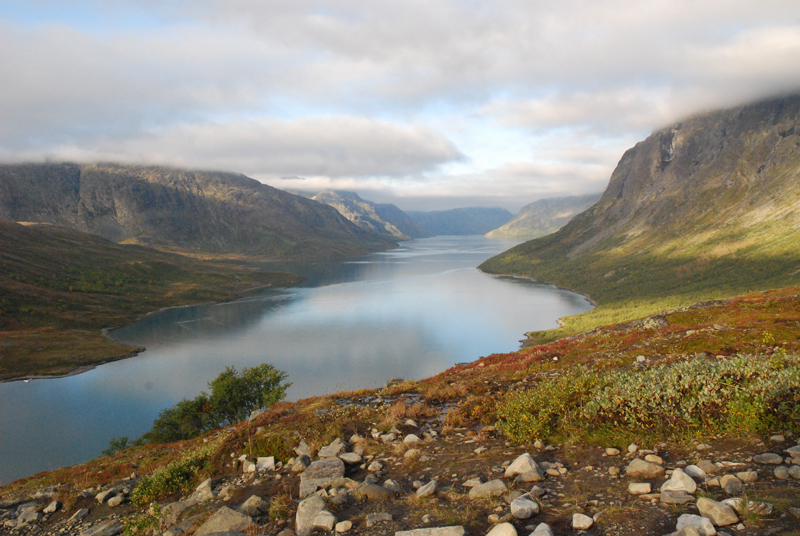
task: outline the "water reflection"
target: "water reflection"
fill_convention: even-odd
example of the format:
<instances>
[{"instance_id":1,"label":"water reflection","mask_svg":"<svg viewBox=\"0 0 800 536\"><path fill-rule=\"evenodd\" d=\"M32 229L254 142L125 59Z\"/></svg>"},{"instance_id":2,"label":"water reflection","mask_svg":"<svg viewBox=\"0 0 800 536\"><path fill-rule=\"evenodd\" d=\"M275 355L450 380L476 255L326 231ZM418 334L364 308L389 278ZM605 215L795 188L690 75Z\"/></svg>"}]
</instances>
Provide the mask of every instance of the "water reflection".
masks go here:
<instances>
[{"instance_id":1,"label":"water reflection","mask_svg":"<svg viewBox=\"0 0 800 536\"><path fill-rule=\"evenodd\" d=\"M526 279L487 276L473 268L485 259L511 245L478 237L420 239L395 250L340 264L280 265L306 277L305 285L231 303L170 310L154 314L113 334L115 338L149 348L138 357L108 364L76 377L0 384L0 483L41 470L84 461L97 455L114 435L136 437L147 430L160 409L207 389L207 383L229 364L241 368L267 362L287 372L293 385L287 393L290 399L379 385L392 377L418 379L438 373L454 364L497 352L515 350L525 331L554 327L557 318L590 309L588 302L580 295Z\"/></svg>"}]
</instances>

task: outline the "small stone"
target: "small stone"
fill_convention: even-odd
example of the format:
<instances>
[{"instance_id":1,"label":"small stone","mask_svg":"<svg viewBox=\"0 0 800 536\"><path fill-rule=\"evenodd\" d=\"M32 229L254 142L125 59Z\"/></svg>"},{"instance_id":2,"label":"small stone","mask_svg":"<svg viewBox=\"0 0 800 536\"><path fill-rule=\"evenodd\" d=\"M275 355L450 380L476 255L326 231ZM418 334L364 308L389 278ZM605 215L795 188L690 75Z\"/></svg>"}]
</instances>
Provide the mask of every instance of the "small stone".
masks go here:
<instances>
[{"instance_id":1,"label":"small stone","mask_svg":"<svg viewBox=\"0 0 800 536\"><path fill-rule=\"evenodd\" d=\"M396 531L394 536L465 536L465 529L461 526L446 526L448 527L423 528L406 531Z\"/></svg>"},{"instance_id":2,"label":"small stone","mask_svg":"<svg viewBox=\"0 0 800 536\"><path fill-rule=\"evenodd\" d=\"M43 513L48 514L54 513L61 508L62 504L58 501L54 499L43 511Z\"/></svg>"},{"instance_id":3,"label":"small stone","mask_svg":"<svg viewBox=\"0 0 800 536\"><path fill-rule=\"evenodd\" d=\"M691 495L683 491L665 491L660 493L660 499L662 503L670 505L681 505L693 502L696 499Z\"/></svg>"},{"instance_id":4,"label":"small stone","mask_svg":"<svg viewBox=\"0 0 800 536\"><path fill-rule=\"evenodd\" d=\"M121 495L118 495L111 498L107 500L107 505L111 507L116 507L120 505L124 502L125 498L125 497Z\"/></svg>"},{"instance_id":5,"label":"small stone","mask_svg":"<svg viewBox=\"0 0 800 536\"><path fill-rule=\"evenodd\" d=\"M651 493L651 485L648 483L630 483L628 487L628 492L633 495L638 495L647 494Z\"/></svg>"},{"instance_id":6,"label":"small stone","mask_svg":"<svg viewBox=\"0 0 800 536\"><path fill-rule=\"evenodd\" d=\"M99 493L95 496L96 501L101 504L105 502L110 498L117 494L117 490L112 488L113 489L106 490Z\"/></svg>"},{"instance_id":7,"label":"small stone","mask_svg":"<svg viewBox=\"0 0 800 536\"><path fill-rule=\"evenodd\" d=\"M518 533L513 525L509 523L502 523L497 525L488 532L486 536L517 536Z\"/></svg>"},{"instance_id":8,"label":"small stone","mask_svg":"<svg viewBox=\"0 0 800 536\"><path fill-rule=\"evenodd\" d=\"M783 443L785 440L785 436L784 436L780 434L776 434L769 437L769 441L775 443Z\"/></svg>"},{"instance_id":9,"label":"small stone","mask_svg":"<svg viewBox=\"0 0 800 536\"><path fill-rule=\"evenodd\" d=\"M388 479L383 483L383 487L388 491L392 493L401 493L401 486L396 480L392 479Z\"/></svg>"},{"instance_id":10,"label":"small stone","mask_svg":"<svg viewBox=\"0 0 800 536\"><path fill-rule=\"evenodd\" d=\"M336 517L330 512L323 510L316 515L312 523L313 529L319 529L328 532L332 531L336 525L337 521Z\"/></svg>"},{"instance_id":11,"label":"small stone","mask_svg":"<svg viewBox=\"0 0 800 536\"><path fill-rule=\"evenodd\" d=\"M715 464L709 460L700 460L696 465L706 473L709 475L716 475L719 471L719 467Z\"/></svg>"},{"instance_id":12,"label":"small stone","mask_svg":"<svg viewBox=\"0 0 800 536\"><path fill-rule=\"evenodd\" d=\"M545 446L545 444L540 440L535 440L533 445L534 447L535 448L539 450L543 449Z\"/></svg>"},{"instance_id":13,"label":"small stone","mask_svg":"<svg viewBox=\"0 0 800 536\"><path fill-rule=\"evenodd\" d=\"M405 444L415 444L420 442L421 441L419 437L417 435L413 434L407 434L403 440L404 445Z\"/></svg>"},{"instance_id":14,"label":"small stone","mask_svg":"<svg viewBox=\"0 0 800 536\"><path fill-rule=\"evenodd\" d=\"M70 517L69 522L76 522L80 521L88 516L89 512L90 511L86 508L82 508L77 511Z\"/></svg>"},{"instance_id":15,"label":"small stone","mask_svg":"<svg viewBox=\"0 0 800 536\"><path fill-rule=\"evenodd\" d=\"M696 465L692 464L687 466L683 469L685 473L693 478L701 480L705 480L708 478L708 474L702 469Z\"/></svg>"},{"instance_id":16,"label":"small stone","mask_svg":"<svg viewBox=\"0 0 800 536\"><path fill-rule=\"evenodd\" d=\"M512 516L518 519L527 519L539 513L539 506L537 502L525 497L518 497L511 502L510 507L510 511Z\"/></svg>"},{"instance_id":17,"label":"small stone","mask_svg":"<svg viewBox=\"0 0 800 536\"><path fill-rule=\"evenodd\" d=\"M355 493L358 498L362 500L381 502L387 501L392 498L392 493L384 487L376 484L369 483L365 483L356 488Z\"/></svg>"},{"instance_id":18,"label":"small stone","mask_svg":"<svg viewBox=\"0 0 800 536\"><path fill-rule=\"evenodd\" d=\"M629 444L627 448L628 453L632 454L636 453L639 447L635 444Z\"/></svg>"},{"instance_id":19,"label":"small stone","mask_svg":"<svg viewBox=\"0 0 800 536\"><path fill-rule=\"evenodd\" d=\"M794 479L796 480L800 480L800 465L792 465L788 470L788 475Z\"/></svg>"},{"instance_id":20,"label":"small stone","mask_svg":"<svg viewBox=\"0 0 800 536\"><path fill-rule=\"evenodd\" d=\"M418 449L410 449L404 453L404 457L406 460L415 458L419 458L422 452Z\"/></svg>"},{"instance_id":21,"label":"small stone","mask_svg":"<svg viewBox=\"0 0 800 536\"><path fill-rule=\"evenodd\" d=\"M416 497L421 499L422 498L428 497L435 494L437 487L436 480L431 480L429 483L419 488L416 492Z\"/></svg>"},{"instance_id":22,"label":"small stone","mask_svg":"<svg viewBox=\"0 0 800 536\"><path fill-rule=\"evenodd\" d=\"M710 519L715 526L728 526L739 522L739 518L732 506L703 497L698 499L696 505L702 516Z\"/></svg>"},{"instance_id":23,"label":"small stone","mask_svg":"<svg viewBox=\"0 0 800 536\"><path fill-rule=\"evenodd\" d=\"M663 465L663 460L661 457L654 454L649 454L645 456L645 461L652 463L658 464L659 465Z\"/></svg>"},{"instance_id":24,"label":"small stone","mask_svg":"<svg viewBox=\"0 0 800 536\"><path fill-rule=\"evenodd\" d=\"M345 521L343 521L336 523L335 528L335 532L338 533L345 533L352 529L352 522L348 520Z\"/></svg>"},{"instance_id":25,"label":"small stone","mask_svg":"<svg viewBox=\"0 0 800 536\"><path fill-rule=\"evenodd\" d=\"M317 495L313 495L299 503L296 514L295 529L297 536L309 536L313 528L313 522L319 512L325 510L325 501Z\"/></svg>"},{"instance_id":26,"label":"small stone","mask_svg":"<svg viewBox=\"0 0 800 536\"><path fill-rule=\"evenodd\" d=\"M612 448L606 448L604 453L608 456L616 456L620 454L620 450L616 448L610 447Z\"/></svg>"},{"instance_id":27,"label":"small stone","mask_svg":"<svg viewBox=\"0 0 800 536\"><path fill-rule=\"evenodd\" d=\"M527 452L518 457L506 468L504 477L508 478L512 478L519 475L533 471L541 474L541 469L534 459Z\"/></svg>"},{"instance_id":28,"label":"small stone","mask_svg":"<svg viewBox=\"0 0 800 536\"><path fill-rule=\"evenodd\" d=\"M789 477L789 473L788 469L784 466L779 466L774 469L773 473L776 479L783 480L787 480Z\"/></svg>"},{"instance_id":29,"label":"small stone","mask_svg":"<svg viewBox=\"0 0 800 536\"><path fill-rule=\"evenodd\" d=\"M783 463L783 458L781 455L773 453L764 453L753 456L753 461L760 464L766 464L779 465Z\"/></svg>"},{"instance_id":30,"label":"small stone","mask_svg":"<svg viewBox=\"0 0 800 536\"><path fill-rule=\"evenodd\" d=\"M724 491L729 495L738 495L742 493L744 488L742 481L733 475L724 475L720 480L720 484Z\"/></svg>"},{"instance_id":31,"label":"small stone","mask_svg":"<svg viewBox=\"0 0 800 536\"><path fill-rule=\"evenodd\" d=\"M237 508L237 511L248 516L257 517L268 510L269 504L262 498L256 495L251 495L248 499Z\"/></svg>"},{"instance_id":32,"label":"small stone","mask_svg":"<svg viewBox=\"0 0 800 536\"><path fill-rule=\"evenodd\" d=\"M116 536L122 533L124 529L124 525L116 519L109 519L94 526L87 528L80 532L80 536Z\"/></svg>"},{"instance_id":33,"label":"small stone","mask_svg":"<svg viewBox=\"0 0 800 536\"><path fill-rule=\"evenodd\" d=\"M616 476L620 474L620 468L615 466L613 466L608 468L608 474L612 476Z\"/></svg>"},{"instance_id":34,"label":"small stone","mask_svg":"<svg viewBox=\"0 0 800 536\"><path fill-rule=\"evenodd\" d=\"M695 449L698 451L700 451L709 450L713 448L711 445L703 443L699 443L701 444L696 445Z\"/></svg>"},{"instance_id":35,"label":"small stone","mask_svg":"<svg viewBox=\"0 0 800 536\"><path fill-rule=\"evenodd\" d=\"M470 499L494 497L503 495L509 491L505 483L502 480L496 479L486 483L475 486L470 490L469 495Z\"/></svg>"},{"instance_id":36,"label":"small stone","mask_svg":"<svg viewBox=\"0 0 800 536\"><path fill-rule=\"evenodd\" d=\"M377 461L373 461L366 469L370 472L378 472L382 470L384 466L381 462Z\"/></svg>"},{"instance_id":37,"label":"small stone","mask_svg":"<svg viewBox=\"0 0 800 536\"><path fill-rule=\"evenodd\" d=\"M673 472L670 479L663 484L660 489L661 492L668 491L683 491L689 494L695 493L697 486L694 480L680 468L676 468Z\"/></svg>"},{"instance_id":38,"label":"small stone","mask_svg":"<svg viewBox=\"0 0 800 536\"><path fill-rule=\"evenodd\" d=\"M678 517L676 528L677 531L681 531L687 527L691 527L695 529L700 536L713 536L716 534L716 530L710 520L702 516L691 514L684 514Z\"/></svg>"},{"instance_id":39,"label":"small stone","mask_svg":"<svg viewBox=\"0 0 800 536\"><path fill-rule=\"evenodd\" d=\"M594 520L590 517L579 513L574 513L572 519L572 528L578 530L588 530L594 524Z\"/></svg>"},{"instance_id":40,"label":"small stone","mask_svg":"<svg viewBox=\"0 0 800 536\"><path fill-rule=\"evenodd\" d=\"M367 514L366 525L368 529L379 523L384 522L389 522L393 521L392 515L388 513L370 513L372 514Z\"/></svg>"},{"instance_id":41,"label":"small stone","mask_svg":"<svg viewBox=\"0 0 800 536\"><path fill-rule=\"evenodd\" d=\"M474 454L478 455L483 454L483 453L488 451L488 448L484 447L479 447L473 450Z\"/></svg>"},{"instance_id":42,"label":"small stone","mask_svg":"<svg viewBox=\"0 0 800 536\"><path fill-rule=\"evenodd\" d=\"M665 471L662 466L636 458L626 467L626 474L633 478L639 478L648 480L663 476Z\"/></svg>"},{"instance_id":43,"label":"small stone","mask_svg":"<svg viewBox=\"0 0 800 536\"><path fill-rule=\"evenodd\" d=\"M223 506L215 514L199 527L195 533L196 536L204 536L219 532L240 532L254 523L250 517Z\"/></svg>"},{"instance_id":44,"label":"small stone","mask_svg":"<svg viewBox=\"0 0 800 536\"><path fill-rule=\"evenodd\" d=\"M551 528L548 524L544 523L540 523L529 536L554 536Z\"/></svg>"},{"instance_id":45,"label":"small stone","mask_svg":"<svg viewBox=\"0 0 800 536\"><path fill-rule=\"evenodd\" d=\"M737 514L742 515L748 512L764 516L771 515L774 509L773 505L767 502L741 499L737 497L723 500L722 503L731 507Z\"/></svg>"},{"instance_id":46,"label":"small stone","mask_svg":"<svg viewBox=\"0 0 800 536\"><path fill-rule=\"evenodd\" d=\"M755 471L744 471L740 472L736 472L735 476L745 483L752 483L758 481L758 473Z\"/></svg>"},{"instance_id":47,"label":"small stone","mask_svg":"<svg viewBox=\"0 0 800 536\"><path fill-rule=\"evenodd\" d=\"M328 445L321 448L318 454L319 458L326 458L337 457L345 452L347 448L347 444L340 438L336 438L333 442Z\"/></svg>"}]
</instances>

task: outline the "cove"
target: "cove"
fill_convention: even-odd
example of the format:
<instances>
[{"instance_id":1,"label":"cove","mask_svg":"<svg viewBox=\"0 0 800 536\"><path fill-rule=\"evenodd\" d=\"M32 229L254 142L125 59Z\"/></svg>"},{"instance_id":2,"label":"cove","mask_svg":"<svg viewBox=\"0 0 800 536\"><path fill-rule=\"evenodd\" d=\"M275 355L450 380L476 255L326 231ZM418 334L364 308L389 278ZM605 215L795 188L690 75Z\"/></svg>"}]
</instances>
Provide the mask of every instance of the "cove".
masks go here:
<instances>
[{"instance_id":1,"label":"cove","mask_svg":"<svg viewBox=\"0 0 800 536\"><path fill-rule=\"evenodd\" d=\"M585 296L547 284L520 278L490 276L475 269L484 260L516 244L512 242L475 237L436 237L402 243L399 248L346 262L275 266L307 277L303 285L228 303L181 308L158 312L111 333L114 339L148 348L137 357L106 364L79 375L62 378L0 384L0 485L48 469L85 462L99 455L112 437L123 435L134 438L147 431L160 410L208 389L206 384L230 364L238 369L267 362L288 373L290 400L342 391L381 386L391 378L420 379L442 372L456 363L471 361L489 354L517 350L525 332L556 327L558 318L587 311L592 307Z\"/></svg>"}]
</instances>

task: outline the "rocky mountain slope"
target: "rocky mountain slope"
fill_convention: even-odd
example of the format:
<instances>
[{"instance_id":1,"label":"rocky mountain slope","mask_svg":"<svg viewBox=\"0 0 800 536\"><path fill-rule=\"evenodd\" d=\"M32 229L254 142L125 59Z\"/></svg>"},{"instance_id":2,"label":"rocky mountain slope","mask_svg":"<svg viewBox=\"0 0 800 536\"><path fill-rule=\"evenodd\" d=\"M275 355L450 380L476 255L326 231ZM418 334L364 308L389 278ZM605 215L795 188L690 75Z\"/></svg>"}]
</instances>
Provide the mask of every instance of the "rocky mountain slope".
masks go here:
<instances>
[{"instance_id":1,"label":"rocky mountain slope","mask_svg":"<svg viewBox=\"0 0 800 536\"><path fill-rule=\"evenodd\" d=\"M583 196L573 196L543 199L534 202L524 206L511 221L500 227L484 235L491 238L505 238L529 240L550 234L558 230L571 220L574 216L582 212L599 200L601 194L592 194Z\"/></svg>"},{"instance_id":2,"label":"rocky mountain slope","mask_svg":"<svg viewBox=\"0 0 800 536\"><path fill-rule=\"evenodd\" d=\"M480 268L488 272L526 275L588 293L602 305L619 304L629 300L658 302L668 295L683 303L764 288L774 288L800 282L800 250L797 246L800 215L800 98L796 95L699 115L656 132L624 154L600 200L556 233L523 244L485 262Z\"/></svg>"},{"instance_id":3,"label":"rocky mountain slope","mask_svg":"<svg viewBox=\"0 0 800 536\"><path fill-rule=\"evenodd\" d=\"M331 208L279 190L238 174L110 164L77 165L65 163L59 164L0 165L0 220L50 223L97 234L115 242L135 243L182 251L230 255L257 255L272 259L334 258L361 254L393 245L393 241L366 232L352 224Z\"/></svg>"},{"instance_id":4,"label":"rocky mountain slope","mask_svg":"<svg viewBox=\"0 0 800 536\"><path fill-rule=\"evenodd\" d=\"M508 210L499 208L470 207L441 211L431 211L427 212L413 211L405 212L417 223L437 236L460 235L482 235L507 223L514 216Z\"/></svg>"},{"instance_id":5,"label":"rocky mountain slope","mask_svg":"<svg viewBox=\"0 0 800 536\"><path fill-rule=\"evenodd\" d=\"M414 238L422 238L432 236L430 232L419 225L401 210L393 204L377 204L363 199L353 192L326 190L312 197L316 201L333 207L346 218L364 230L398 240L408 240Z\"/></svg>"}]
</instances>

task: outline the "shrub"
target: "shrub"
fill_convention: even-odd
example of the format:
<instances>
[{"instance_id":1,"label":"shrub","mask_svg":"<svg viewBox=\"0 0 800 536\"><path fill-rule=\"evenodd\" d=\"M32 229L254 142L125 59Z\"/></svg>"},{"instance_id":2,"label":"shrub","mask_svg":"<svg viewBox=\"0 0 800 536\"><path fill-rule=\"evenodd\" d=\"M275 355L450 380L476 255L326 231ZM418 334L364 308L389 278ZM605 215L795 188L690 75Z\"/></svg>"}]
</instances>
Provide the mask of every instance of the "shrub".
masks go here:
<instances>
[{"instance_id":1,"label":"shrub","mask_svg":"<svg viewBox=\"0 0 800 536\"><path fill-rule=\"evenodd\" d=\"M212 457L221 444L221 440L217 440L179 458L143 477L131 494L131 501L138 506L143 506L173 493L184 492L191 490L198 480L198 476L205 466L207 461Z\"/></svg>"}]
</instances>

